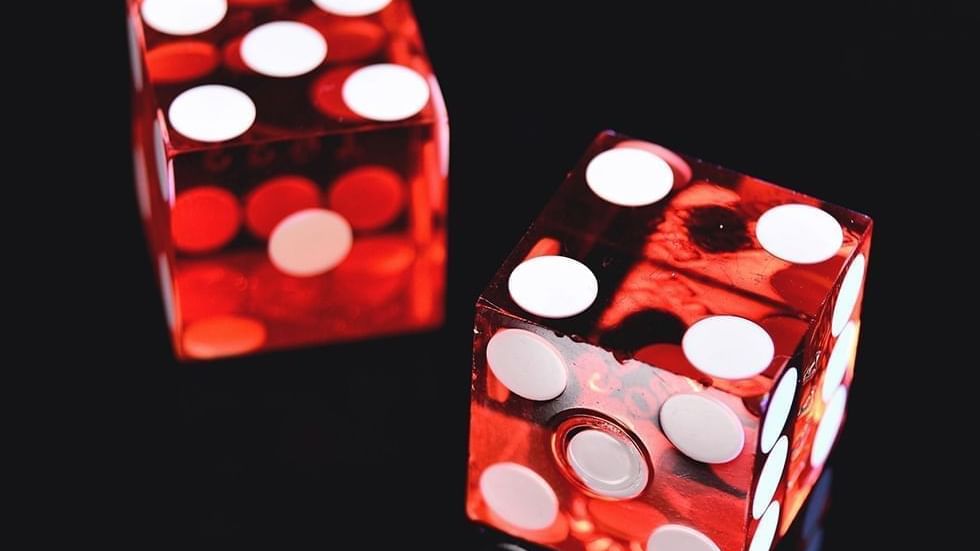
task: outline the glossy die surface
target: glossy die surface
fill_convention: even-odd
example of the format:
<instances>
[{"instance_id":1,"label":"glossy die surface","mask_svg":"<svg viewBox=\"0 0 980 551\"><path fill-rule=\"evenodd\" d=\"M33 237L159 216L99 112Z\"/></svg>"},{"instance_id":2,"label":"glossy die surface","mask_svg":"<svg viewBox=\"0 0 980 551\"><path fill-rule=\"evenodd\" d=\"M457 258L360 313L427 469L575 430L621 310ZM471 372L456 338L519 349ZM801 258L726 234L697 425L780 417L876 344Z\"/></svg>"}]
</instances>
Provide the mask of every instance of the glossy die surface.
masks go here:
<instances>
[{"instance_id":1,"label":"glossy die surface","mask_svg":"<svg viewBox=\"0 0 980 551\"><path fill-rule=\"evenodd\" d=\"M443 315L448 129L444 105L407 0L141 0L127 4L134 80L134 152L138 200L158 266L169 321L178 357L203 359L277 348L428 329L440 325Z\"/></svg>"},{"instance_id":2,"label":"glossy die surface","mask_svg":"<svg viewBox=\"0 0 980 551\"><path fill-rule=\"evenodd\" d=\"M859 328L859 306L871 235L871 221L866 216L640 141L605 132L594 142L498 272L478 302L475 333L467 510L472 519L534 542L562 550L673 551L766 551L788 526L819 476L841 424Z\"/></svg>"}]
</instances>

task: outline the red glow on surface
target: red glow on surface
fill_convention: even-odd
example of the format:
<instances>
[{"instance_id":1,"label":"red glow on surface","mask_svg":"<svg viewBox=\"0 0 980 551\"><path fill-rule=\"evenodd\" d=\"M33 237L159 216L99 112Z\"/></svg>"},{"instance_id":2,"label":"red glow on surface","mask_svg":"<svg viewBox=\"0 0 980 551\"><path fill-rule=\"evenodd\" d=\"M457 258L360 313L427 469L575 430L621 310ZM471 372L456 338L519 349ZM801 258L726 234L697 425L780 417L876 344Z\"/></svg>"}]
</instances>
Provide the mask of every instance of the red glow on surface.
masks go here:
<instances>
[{"instance_id":1,"label":"red glow on surface","mask_svg":"<svg viewBox=\"0 0 980 551\"><path fill-rule=\"evenodd\" d=\"M814 315L818 312L826 295L826 290L832 286L842 267L845 258L836 256L826 261L811 265L790 265L772 275L771 280L771 285L778 295L804 312Z\"/></svg>"},{"instance_id":2,"label":"red glow on surface","mask_svg":"<svg viewBox=\"0 0 980 551\"><path fill-rule=\"evenodd\" d=\"M324 306L328 297L327 290L322 277L295 277L282 273L264 258L250 275L249 295L254 311L268 321L280 321L286 323L300 323L315 316L318 306Z\"/></svg>"},{"instance_id":3,"label":"red glow on surface","mask_svg":"<svg viewBox=\"0 0 980 551\"><path fill-rule=\"evenodd\" d=\"M427 181L424 177L418 176L412 180L410 194L411 192L411 215L414 239L421 244L430 242L432 238L433 228L432 208L429 195L429 186Z\"/></svg>"},{"instance_id":4,"label":"red glow on surface","mask_svg":"<svg viewBox=\"0 0 980 551\"><path fill-rule=\"evenodd\" d=\"M220 55L216 47L211 43L195 40L183 40L160 45L148 52L145 57L151 81L158 83L175 83L200 78L209 74L220 64Z\"/></svg>"},{"instance_id":5,"label":"red glow on surface","mask_svg":"<svg viewBox=\"0 0 980 551\"><path fill-rule=\"evenodd\" d=\"M517 527L500 518L491 511L487 511L486 513L492 524L504 531L510 534L538 543L556 543L565 540L568 536L570 528L568 518L563 514L559 513L554 523L547 528L540 530L529 530Z\"/></svg>"},{"instance_id":6,"label":"red glow on surface","mask_svg":"<svg viewBox=\"0 0 980 551\"><path fill-rule=\"evenodd\" d=\"M228 315L204 319L190 324L185 328L182 340L184 351L190 357L200 359L206 359L244 354L260 348L266 340L267 333L263 324L257 320L245 317Z\"/></svg>"},{"instance_id":7,"label":"red glow on surface","mask_svg":"<svg viewBox=\"0 0 980 551\"><path fill-rule=\"evenodd\" d=\"M634 356L639 361L671 371L708 385L711 385L711 378L698 370L688 361L680 345L668 343L657 343L643 347L636 352Z\"/></svg>"},{"instance_id":8,"label":"red glow on surface","mask_svg":"<svg viewBox=\"0 0 980 551\"><path fill-rule=\"evenodd\" d=\"M570 527L575 536L579 538L585 537L593 532L595 528L591 521L584 519L576 519L570 521Z\"/></svg>"},{"instance_id":9,"label":"red glow on surface","mask_svg":"<svg viewBox=\"0 0 980 551\"><path fill-rule=\"evenodd\" d=\"M222 49L222 58L226 67L233 72L246 74L251 73L255 73L245 63L241 56L241 45L244 37L238 37L229 41Z\"/></svg>"},{"instance_id":10,"label":"red glow on surface","mask_svg":"<svg viewBox=\"0 0 980 551\"><path fill-rule=\"evenodd\" d=\"M444 139L448 140L448 136L443 136L446 130L437 130L435 140L427 143L423 146L422 153L425 172L428 176L429 190L429 203L435 213L444 214L446 210L445 176L444 172L448 167L448 151L443 152L438 140ZM442 158L444 153L446 157Z\"/></svg>"},{"instance_id":11,"label":"red glow on surface","mask_svg":"<svg viewBox=\"0 0 980 551\"><path fill-rule=\"evenodd\" d=\"M416 316L416 306L421 303L439 306L442 293L442 263L434 264L421 257L411 240L404 234L357 237L346 259L330 272L314 277L291 277L274 268L261 253L251 253L239 264L255 266L249 271L248 300L250 313L263 321L274 336L270 338L270 347L303 339L323 339L326 334L330 340L342 340L379 333L387 333L430 327L441 319L442 307L429 306L424 317ZM429 282L427 287L417 287L413 284L418 278Z\"/></svg>"},{"instance_id":12,"label":"red glow on surface","mask_svg":"<svg viewBox=\"0 0 980 551\"><path fill-rule=\"evenodd\" d=\"M668 522L667 516L661 511L652 505L636 501L616 502L597 499L589 499L588 504L588 510L592 517L595 525L599 530L608 532L625 539L651 533L654 528Z\"/></svg>"},{"instance_id":13,"label":"red glow on surface","mask_svg":"<svg viewBox=\"0 0 980 551\"><path fill-rule=\"evenodd\" d=\"M278 223L291 214L305 209L319 206L320 191L317 185L310 179L295 175L284 175L265 181L245 197L245 224L256 237L267 239Z\"/></svg>"},{"instance_id":14,"label":"red glow on surface","mask_svg":"<svg viewBox=\"0 0 980 551\"><path fill-rule=\"evenodd\" d=\"M549 237L545 237L538 240L525 257L525 261L540 256L548 256L561 254L561 243L557 240Z\"/></svg>"},{"instance_id":15,"label":"red glow on surface","mask_svg":"<svg viewBox=\"0 0 980 551\"><path fill-rule=\"evenodd\" d=\"M391 223L398 217L404 208L406 199L405 184L401 177L394 171L382 166L364 166L345 173L332 184L327 196L327 202L330 208L344 216L355 230L369 230L378 229Z\"/></svg>"},{"instance_id":16,"label":"red glow on surface","mask_svg":"<svg viewBox=\"0 0 980 551\"><path fill-rule=\"evenodd\" d=\"M433 297L441 296L445 287L445 266L446 258L445 233L440 233L423 249L418 260L412 268L411 287L411 302L410 311L413 322L426 322L426 320L441 319L443 315L444 306L441 300L433 300Z\"/></svg>"},{"instance_id":17,"label":"red glow on surface","mask_svg":"<svg viewBox=\"0 0 980 551\"><path fill-rule=\"evenodd\" d=\"M326 116L339 121L358 121L365 120L348 108L342 97L342 88L345 80L360 67L353 66L339 68L328 71L314 81L310 90L311 99L315 108Z\"/></svg>"},{"instance_id":18,"label":"red glow on surface","mask_svg":"<svg viewBox=\"0 0 980 551\"><path fill-rule=\"evenodd\" d=\"M237 234L241 221L241 211L236 197L227 190L212 186L205 186L192 189L179 194L175 200L171 214L171 227L174 243L179 250L192 253L200 253L212 251L220 248L229 242Z\"/></svg>"},{"instance_id":19,"label":"red glow on surface","mask_svg":"<svg viewBox=\"0 0 980 551\"><path fill-rule=\"evenodd\" d=\"M202 318L240 312L246 305L248 281L244 274L220 263L214 262L204 262L178 267L175 278L176 289L182 319L188 323Z\"/></svg>"},{"instance_id":20,"label":"red glow on surface","mask_svg":"<svg viewBox=\"0 0 980 551\"><path fill-rule=\"evenodd\" d=\"M795 353L796 349L809 328L809 324L805 321L794 317L784 316L771 316L760 321L760 326L764 328L773 340L776 356L790 357ZM764 373L772 376L776 374L772 367L782 366L780 362L776 362Z\"/></svg>"},{"instance_id":21,"label":"red glow on surface","mask_svg":"<svg viewBox=\"0 0 980 551\"><path fill-rule=\"evenodd\" d=\"M415 250L411 242L403 236L395 235L389 236L364 237L355 241L350 252L347 257L336 270L363 277L384 277L402 273L410 267L416 256Z\"/></svg>"},{"instance_id":22,"label":"red glow on surface","mask_svg":"<svg viewBox=\"0 0 980 551\"><path fill-rule=\"evenodd\" d=\"M509 399L511 394L509 390L494 376L492 372L487 372L487 387L486 391L489 398L499 403L504 403Z\"/></svg>"},{"instance_id":23,"label":"red glow on surface","mask_svg":"<svg viewBox=\"0 0 980 551\"><path fill-rule=\"evenodd\" d=\"M336 268L332 279L333 291L337 296L337 300L361 307L375 306L391 300L404 291L410 276L410 269L415 259L415 250L407 239L397 236L371 236L355 240L350 253L343 263Z\"/></svg>"},{"instance_id":24,"label":"red glow on surface","mask_svg":"<svg viewBox=\"0 0 980 551\"><path fill-rule=\"evenodd\" d=\"M298 21L314 27L322 33L329 45L328 59L335 63L346 63L369 57L376 54L383 46L387 37L387 33L381 25L365 18L352 18L333 15L318 8L312 8L299 17Z\"/></svg>"}]
</instances>

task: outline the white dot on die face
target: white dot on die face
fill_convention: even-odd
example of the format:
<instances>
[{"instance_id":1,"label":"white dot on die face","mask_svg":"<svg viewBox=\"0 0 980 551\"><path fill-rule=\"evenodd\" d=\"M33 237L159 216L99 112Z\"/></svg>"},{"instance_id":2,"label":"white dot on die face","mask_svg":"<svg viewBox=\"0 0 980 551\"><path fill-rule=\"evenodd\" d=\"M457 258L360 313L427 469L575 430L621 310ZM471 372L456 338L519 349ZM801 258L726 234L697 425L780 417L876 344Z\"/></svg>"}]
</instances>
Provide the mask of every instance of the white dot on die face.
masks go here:
<instances>
[{"instance_id":1,"label":"white dot on die face","mask_svg":"<svg viewBox=\"0 0 980 551\"><path fill-rule=\"evenodd\" d=\"M271 262L278 269L287 274L299 277L309 277L327 272L342 262L350 251L352 244L352 230L347 220L333 211L315 208L302 210L292 214L284 219L273 229L268 242L268 254Z\"/></svg>"},{"instance_id":2,"label":"white dot on die face","mask_svg":"<svg viewBox=\"0 0 980 551\"><path fill-rule=\"evenodd\" d=\"M616 145L616 148L629 148L645 150L658 156L664 160L672 169L674 173L675 179L673 183L674 186L686 184L692 179L692 170L687 162L678 154L657 144L640 140L627 140Z\"/></svg>"},{"instance_id":3,"label":"white dot on die face","mask_svg":"<svg viewBox=\"0 0 980 551\"><path fill-rule=\"evenodd\" d=\"M724 404L716 400L700 394L679 394L666 400L660 410L660 420L661 426L669 440L685 455L697 461L714 464L726 463L736 458L743 450L745 437L743 428L736 414Z\"/></svg>"},{"instance_id":4,"label":"white dot on die face","mask_svg":"<svg viewBox=\"0 0 980 551\"><path fill-rule=\"evenodd\" d=\"M141 11L144 22L150 27L160 32L173 35L190 35L200 33L212 28L222 21L227 11L227 0L145 0L142 5Z\"/></svg>"},{"instance_id":5,"label":"white dot on die face","mask_svg":"<svg viewBox=\"0 0 980 551\"><path fill-rule=\"evenodd\" d=\"M430 92L427 82L419 73L407 67L395 64L377 64L358 69L347 78L342 87L342 96L345 103L353 112L362 117L378 121L397 121L409 118L419 113L428 103Z\"/></svg>"},{"instance_id":6,"label":"white dot on die face","mask_svg":"<svg viewBox=\"0 0 980 551\"><path fill-rule=\"evenodd\" d=\"M863 283L864 278L866 261L863 254L858 254L852 262L843 280L833 309L831 331L833 336L839 335L854 312Z\"/></svg>"},{"instance_id":7,"label":"white dot on die face","mask_svg":"<svg viewBox=\"0 0 980 551\"><path fill-rule=\"evenodd\" d=\"M598 283L596 277L588 267L574 259L561 256L539 256L523 262L514 269L508 280L508 289L511 297L522 309L539 316L549 318L567 318L583 312L592 305L598 295Z\"/></svg>"},{"instance_id":8,"label":"white dot on die face","mask_svg":"<svg viewBox=\"0 0 980 551\"><path fill-rule=\"evenodd\" d=\"M798 380L798 372L796 368L789 368L780 380L770 398L761 431L760 446L764 454L772 450L788 419L793 404Z\"/></svg>"},{"instance_id":9,"label":"white dot on die face","mask_svg":"<svg viewBox=\"0 0 980 551\"><path fill-rule=\"evenodd\" d=\"M581 482L596 494L611 498L628 499L641 494L648 481L648 468L642 455L636 446L600 430L588 429L575 434L568 443L567 452L569 463Z\"/></svg>"},{"instance_id":10,"label":"white dot on die face","mask_svg":"<svg viewBox=\"0 0 980 551\"><path fill-rule=\"evenodd\" d=\"M158 258L158 268L165 315L168 326L172 331L175 327L174 289L168 260L165 254L161 253Z\"/></svg>"},{"instance_id":11,"label":"white dot on die face","mask_svg":"<svg viewBox=\"0 0 980 551\"><path fill-rule=\"evenodd\" d=\"M801 204L788 204L775 207L767 211L759 218L756 228L756 235L763 248L772 255L792 263L803 264L819 263L835 256L843 243L843 230L835 218L819 208Z\"/></svg>"},{"instance_id":12,"label":"white dot on die face","mask_svg":"<svg viewBox=\"0 0 980 551\"><path fill-rule=\"evenodd\" d=\"M235 138L247 131L255 121L256 111L254 103L244 92L228 86L220 85L203 85L188 90L182 93L172 102L168 112L170 122L176 131L189 138L204 142L219 142Z\"/></svg>"},{"instance_id":13,"label":"white dot on die face","mask_svg":"<svg viewBox=\"0 0 980 551\"><path fill-rule=\"evenodd\" d=\"M242 59L247 66L261 74L274 77L294 77L310 72L321 64L327 55L327 42L318 30L303 23L288 21L278 21L261 25L246 34L242 42L240 51Z\"/></svg>"},{"instance_id":14,"label":"white dot on die face","mask_svg":"<svg viewBox=\"0 0 980 551\"><path fill-rule=\"evenodd\" d=\"M758 524L749 547L749 551L769 551L773 543L778 526L780 511L780 506L779 502L773 502L766 510Z\"/></svg>"},{"instance_id":15,"label":"white dot on die face","mask_svg":"<svg viewBox=\"0 0 980 551\"><path fill-rule=\"evenodd\" d=\"M811 466L817 467L823 464L829 456L843 421L847 397L847 388L842 385L835 392L826 409L820 421L816 432L811 450Z\"/></svg>"},{"instance_id":16,"label":"white dot on die face","mask_svg":"<svg viewBox=\"0 0 980 551\"><path fill-rule=\"evenodd\" d=\"M668 524L658 528L651 533L646 546L646 551L720 551L718 546L707 536L696 530L682 525Z\"/></svg>"},{"instance_id":17,"label":"white dot on die face","mask_svg":"<svg viewBox=\"0 0 980 551\"><path fill-rule=\"evenodd\" d=\"M530 400L550 400L560 395L566 388L568 376L567 368L559 352L546 339L532 332L520 329L504 329L497 332L490 340L487 346L487 360L491 371L502 384L517 395Z\"/></svg>"},{"instance_id":18,"label":"white dot on die face","mask_svg":"<svg viewBox=\"0 0 980 551\"><path fill-rule=\"evenodd\" d=\"M844 380L858 336L857 324L849 322L836 340L829 357L821 390L821 396L825 402L829 401L838 387Z\"/></svg>"},{"instance_id":19,"label":"white dot on die face","mask_svg":"<svg viewBox=\"0 0 980 551\"><path fill-rule=\"evenodd\" d=\"M363 16L378 12L390 4L391 0L313 0L316 5L325 11L338 15L349 16Z\"/></svg>"},{"instance_id":20,"label":"white dot on die face","mask_svg":"<svg viewBox=\"0 0 980 551\"><path fill-rule=\"evenodd\" d=\"M552 525L557 518L558 510L558 502L556 494L549 484L538 474L525 466L514 463L505 462L492 465L481 474L479 484L481 493L485 502L491 511L506 522L519 528L527 530L542 530Z\"/></svg>"},{"instance_id":21,"label":"white dot on die face","mask_svg":"<svg viewBox=\"0 0 980 551\"><path fill-rule=\"evenodd\" d=\"M697 369L713 377L732 380L752 377L764 371L772 361L774 354L774 345L772 339L762 327L746 319L734 316L721 315L709 317L698 321L687 330L682 341L682 347L686 357Z\"/></svg>"},{"instance_id":22,"label":"white dot on die face","mask_svg":"<svg viewBox=\"0 0 980 551\"><path fill-rule=\"evenodd\" d=\"M657 202L669 193L673 185L673 173L669 165L662 159L650 151L631 148L615 148L601 153L592 159L586 169L585 177L588 185L596 195L613 204L630 207L643 206Z\"/></svg>"},{"instance_id":23,"label":"white dot on die face","mask_svg":"<svg viewBox=\"0 0 980 551\"><path fill-rule=\"evenodd\" d=\"M788 454L788 437L784 435L777 442L765 462L757 483L752 505L752 512L753 518L758 519L762 516L775 495L783 474Z\"/></svg>"}]
</instances>

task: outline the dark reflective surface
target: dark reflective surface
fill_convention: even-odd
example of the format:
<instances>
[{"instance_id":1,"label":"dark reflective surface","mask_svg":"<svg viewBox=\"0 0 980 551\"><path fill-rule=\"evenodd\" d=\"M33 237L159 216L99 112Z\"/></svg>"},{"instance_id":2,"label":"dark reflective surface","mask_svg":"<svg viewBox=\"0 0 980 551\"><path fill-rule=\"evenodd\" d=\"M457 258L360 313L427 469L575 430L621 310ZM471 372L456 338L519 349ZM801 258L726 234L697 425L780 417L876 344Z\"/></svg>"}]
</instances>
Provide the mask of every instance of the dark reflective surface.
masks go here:
<instances>
[{"instance_id":1,"label":"dark reflective surface","mask_svg":"<svg viewBox=\"0 0 980 551\"><path fill-rule=\"evenodd\" d=\"M478 549L486 540L463 519L473 308L476 297L597 131L610 126L873 215L878 227L868 278L857 372L846 425L834 459L834 502L822 531L824 551L879 548L908 541L917 521L897 529L894 522L920 510L913 495L925 467L911 459L913 430L897 407L917 416L931 412L928 378L941 374L931 351L941 341L923 334L946 326L915 312L929 297L912 267L909 237L922 233L920 211L942 187L920 193L881 193L936 181L937 163L973 156L963 141L941 144L946 122L958 120L970 87L947 81L945 74L967 74L966 52L975 51L970 16L917 4L827 7L800 15L732 4L710 8L677 2L643 13L598 3L538 5L515 1L477 9L468 3L415 2L422 31L447 99L453 129L448 324L432 334L263 355L184 367L174 362L132 191L126 42L122 10L108 1L98 15L99 33L86 29L85 40L105 39L98 79L100 132L107 136L80 166L98 171L85 188L99 199L84 227L86 261L71 265L92 273L97 285L77 292L94 300L84 322L58 331L85 334L85 346L73 351L73 371L98 370L98 391L74 397L107 411L98 421L79 423L76 453L98 458L98 469L78 475L93 486L84 496L109 500L116 511L93 518L87 528L99 534L134 533L130 548L145 541L189 548L274 542L273 548L390 549L425 547ZM947 235L942 207L930 206L930 235ZM933 366L928 377L898 377L896 367ZM893 460L907 477L897 481L881 462ZM933 87L945 89L942 101L928 102ZM88 498L72 514L93 508ZM929 251L929 263L945 256Z\"/></svg>"}]
</instances>

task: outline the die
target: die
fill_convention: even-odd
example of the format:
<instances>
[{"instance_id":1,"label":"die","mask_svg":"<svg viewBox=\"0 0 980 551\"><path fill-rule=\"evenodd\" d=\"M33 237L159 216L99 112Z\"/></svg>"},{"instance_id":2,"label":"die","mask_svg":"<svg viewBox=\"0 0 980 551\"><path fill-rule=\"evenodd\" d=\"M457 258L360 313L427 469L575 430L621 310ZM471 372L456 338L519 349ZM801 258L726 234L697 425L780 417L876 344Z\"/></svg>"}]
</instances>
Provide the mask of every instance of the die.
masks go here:
<instances>
[{"instance_id":1,"label":"die","mask_svg":"<svg viewBox=\"0 0 980 551\"><path fill-rule=\"evenodd\" d=\"M787 529L821 473L842 423L853 369L872 223L869 217L627 136L606 132L599 135L496 274L477 302L472 380L467 509L470 519L521 538L562 551L766 551Z\"/></svg>"},{"instance_id":2,"label":"die","mask_svg":"<svg viewBox=\"0 0 980 551\"><path fill-rule=\"evenodd\" d=\"M444 103L407 0L133 0L127 3L133 78L133 139L138 203L156 265L175 351L180 359L207 359L271 349L349 340L435 328L442 323L444 306L445 232L448 155L448 124Z\"/></svg>"}]
</instances>

